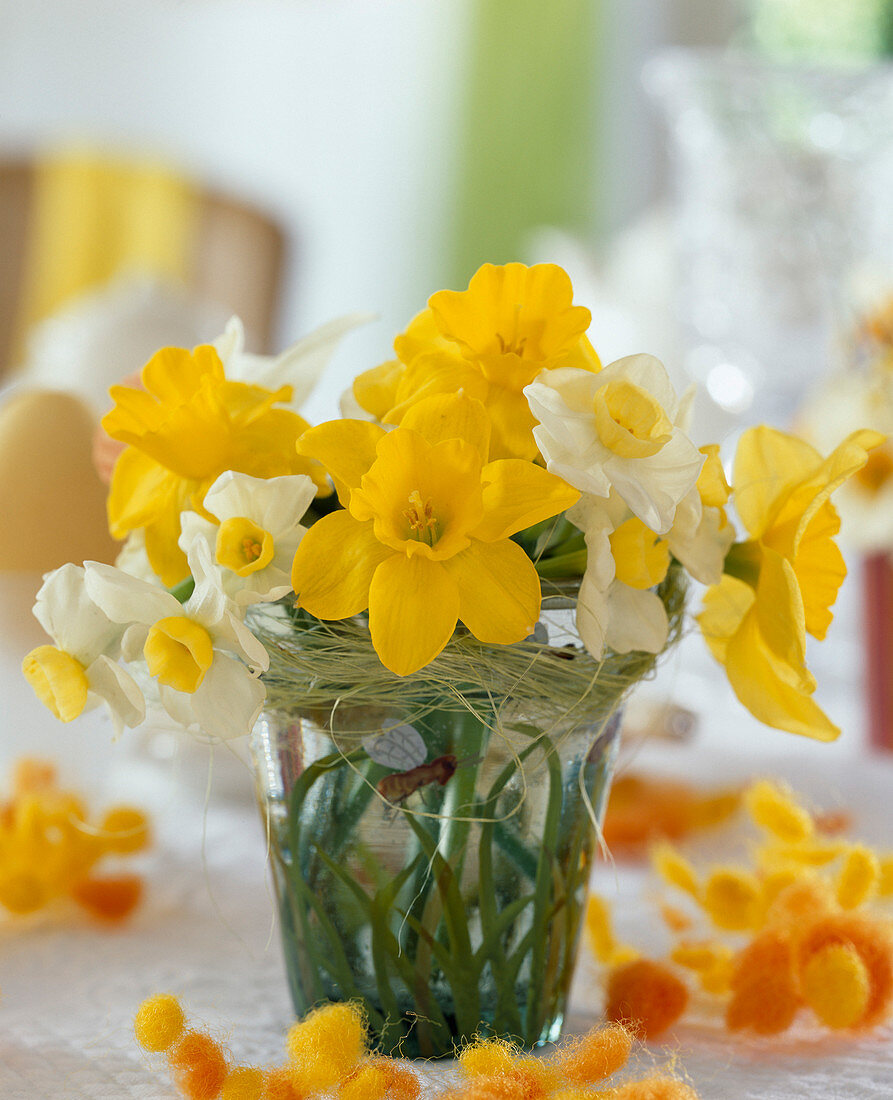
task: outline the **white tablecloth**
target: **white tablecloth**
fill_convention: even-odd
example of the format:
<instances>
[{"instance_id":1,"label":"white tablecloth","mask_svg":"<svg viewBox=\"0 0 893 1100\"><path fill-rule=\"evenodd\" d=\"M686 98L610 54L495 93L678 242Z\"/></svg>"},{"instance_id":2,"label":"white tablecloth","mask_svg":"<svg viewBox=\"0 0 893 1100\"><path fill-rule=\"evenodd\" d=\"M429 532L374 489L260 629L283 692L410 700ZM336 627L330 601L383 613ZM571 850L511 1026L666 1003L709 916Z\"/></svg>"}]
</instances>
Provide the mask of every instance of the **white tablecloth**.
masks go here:
<instances>
[{"instance_id":1,"label":"white tablecloth","mask_svg":"<svg viewBox=\"0 0 893 1100\"><path fill-rule=\"evenodd\" d=\"M256 811L248 800L211 798L205 808L198 784L151 765L129 763L123 756L109 785L151 805L158 828L158 844L145 862L149 890L143 907L127 927L107 933L75 917L65 923L48 917L0 924L0 1097L4 1100L160 1099L175 1096L162 1060L142 1054L132 1037L131 1022L140 1000L155 992L170 991L180 995L188 1012L223 1038L241 1062L282 1062L284 1035L292 1019L264 863L264 841ZM864 1040L816 1037L804 1031L772 1042L750 1043L728 1037L713 1021L696 1019L678 1029L667 1046L653 1045L640 1055L643 1065L665 1063L674 1054L704 1100L889 1100L893 1095L890 1030ZM801 754L772 763L822 804L844 804L856 810L858 831L871 841L890 843L889 791L893 788L893 762L851 760L845 768L817 747L805 762ZM619 933L635 942L661 948L652 905L642 903L646 872L605 866L596 873L600 893L614 899ZM663 770L699 774L715 782L761 769L758 761L717 757L689 748L650 750L647 762ZM593 961L582 952L570 1029L583 1030L598 1019L599 986Z\"/></svg>"}]
</instances>

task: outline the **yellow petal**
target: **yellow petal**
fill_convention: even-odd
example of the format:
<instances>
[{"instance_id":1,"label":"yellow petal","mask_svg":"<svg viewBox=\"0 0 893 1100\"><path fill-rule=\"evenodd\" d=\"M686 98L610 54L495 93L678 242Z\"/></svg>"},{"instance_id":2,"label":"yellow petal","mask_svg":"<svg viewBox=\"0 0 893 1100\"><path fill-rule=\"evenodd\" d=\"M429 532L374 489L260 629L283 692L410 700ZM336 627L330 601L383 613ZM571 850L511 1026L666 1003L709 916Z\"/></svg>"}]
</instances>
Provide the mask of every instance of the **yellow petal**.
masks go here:
<instances>
[{"instance_id":1,"label":"yellow petal","mask_svg":"<svg viewBox=\"0 0 893 1100\"><path fill-rule=\"evenodd\" d=\"M836 740L840 732L806 693L797 690L779 674L778 661L765 646L760 634L756 615L751 612L745 616L739 629L728 641L725 664L730 683L738 698L751 713L766 725L825 741Z\"/></svg>"},{"instance_id":2,"label":"yellow petal","mask_svg":"<svg viewBox=\"0 0 893 1100\"><path fill-rule=\"evenodd\" d=\"M383 421L389 424L400 424L407 410L417 402L427 397L446 394L455 395L460 389L468 396L484 402L489 390L487 383L480 371L454 351L441 350L419 354L411 362L400 379L396 395L396 403Z\"/></svg>"},{"instance_id":3,"label":"yellow petal","mask_svg":"<svg viewBox=\"0 0 893 1100\"><path fill-rule=\"evenodd\" d=\"M407 675L425 666L439 654L449 640L456 625L459 609L459 594L455 582L442 563L418 556L409 557L399 554L394 554L376 568L369 590L369 625L373 644L383 665L399 676Z\"/></svg>"},{"instance_id":4,"label":"yellow petal","mask_svg":"<svg viewBox=\"0 0 893 1100\"><path fill-rule=\"evenodd\" d=\"M823 461L810 482L816 491L807 508L803 511L794 541L793 548L795 552L804 533L816 512L839 486L865 466L868 458L868 451L884 443L886 437L879 432L863 429L852 433Z\"/></svg>"},{"instance_id":5,"label":"yellow petal","mask_svg":"<svg viewBox=\"0 0 893 1100\"><path fill-rule=\"evenodd\" d=\"M755 591L751 586L735 577L724 574L719 584L711 586L705 594L702 611L696 618L707 645L713 655L719 662L725 664L728 641L739 628L743 619L754 603Z\"/></svg>"},{"instance_id":6,"label":"yellow petal","mask_svg":"<svg viewBox=\"0 0 893 1100\"><path fill-rule=\"evenodd\" d=\"M775 503L784 489L810 476L821 463L821 455L811 446L799 438L766 426L760 426L746 430L740 439L735 456L733 478L735 503L740 519L751 536L760 537L769 523Z\"/></svg>"},{"instance_id":7,"label":"yellow petal","mask_svg":"<svg viewBox=\"0 0 893 1100\"><path fill-rule=\"evenodd\" d=\"M539 616L541 600L540 580L532 563L517 543L507 540L493 543L473 542L469 548L443 563L458 587L460 601L459 618L482 643L511 644L522 640L532 633Z\"/></svg>"},{"instance_id":8,"label":"yellow petal","mask_svg":"<svg viewBox=\"0 0 893 1100\"><path fill-rule=\"evenodd\" d=\"M23 660L22 669L24 676L41 702L60 720L67 723L80 715L86 707L89 685L84 666L67 652L50 645L43 645L32 650Z\"/></svg>"},{"instance_id":9,"label":"yellow petal","mask_svg":"<svg viewBox=\"0 0 893 1100\"><path fill-rule=\"evenodd\" d=\"M377 567L395 552L375 539L371 522L360 523L345 511L338 511L321 518L309 528L298 547L292 567L292 586L298 598L298 605L320 619L335 620L358 614L368 607L370 582Z\"/></svg>"},{"instance_id":10,"label":"yellow petal","mask_svg":"<svg viewBox=\"0 0 893 1100\"><path fill-rule=\"evenodd\" d=\"M380 426L360 420L345 419L329 421L306 430L298 441L297 446L299 453L319 461L331 475L335 482L339 498L345 507L349 506L351 490L359 487L362 476L369 470L376 458L376 445L387 434Z\"/></svg>"},{"instance_id":11,"label":"yellow petal","mask_svg":"<svg viewBox=\"0 0 893 1100\"><path fill-rule=\"evenodd\" d=\"M415 431L431 445L452 438L459 438L475 447L479 452L482 464L487 461L490 441L490 421L483 404L463 393L435 395L418 401L407 410L401 422L401 427Z\"/></svg>"},{"instance_id":12,"label":"yellow petal","mask_svg":"<svg viewBox=\"0 0 893 1100\"><path fill-rule=\"evenodd\" d=\"M107 504L110 531L115 538L123 538L133 529L143 526L168 507L168 501L179 502L177 491L178 477L133 447L127 447L120 455L114 466Z\"/></svg>"},{"instance_id":13,"label":"yellow petal","mask_svg":"<svg viewBox=\"0 0 893 1100\"><path fill-rule=\"evenodd\" d=\"M352 387L354 397L358 404L381 422L396 403L396 394L399 383L405 368L404 364L396 360L390 360L358 375L354 380Z\"/></svg>"},{"instance_id":14,"label":"yellow petal","mask_svg":"<svg viewBox=\"0 0 893 1100\"><path fill-rule=\"evenodd\" d=\"M198 389L206 376L217 382L224 380L224 369L217 350L212 345L200 345L192 351L183 348L169 347L159 350L142 369L141 380L145 389L165 403L186 400Z\"/></svg>"},{"instance_id":15,"label":"yellow petal","mask_svg":"<svg viewBox=\"0 0 893 1100\"><path fill-rule=\"evenodd\" d=\"M697 481L697 489L703 505L721 508L727 503L731 490L726 479L719 453L720 449L718 444L710 444L698 448L706 457Z\"/></svg>"},{"instance_id":16,"label":"yellow petal","mask_svg":"<svg viewBox=\"0 0 893 1100\"><path fill-rule=\"evenodd\" d=\"M153 624L144 643L144 654L150 675L157 678L160 683L190 694L197 690L213 662L214 654L212 640L206 629L186 616L167 616Z\"/></svg>"},{"instance_id":17,"label":"yellow petal","mask_svg":"<svg viewBox=\"0 0 893 1100\"><path fill-rule=\"evenodd\" d=\"M819 640L823 639L833 619L831 608L835 602L840 588L847 575L847 569L842 553L833 540L840 527L839 517L833 505L827 500L814 515L802 536L792 563L802 595L806 630Z\"/></svg>"},{"instance_id":18,"label":"yellow petal","mask_svg":"<svg viewBox=\"0 0 893 1100\"><path fill-rule=\"evenodd\" d=\"M780 676L801 690L810 691L814 689L814 680L806 669L805 616L799 586L791 564L773 551L765 549L763 555L754 608L760 636L776 661L776 670Z\"/></svg>"},{"instance_id":19,"label":"yellow petal","mask_svg":"<svg viewBox=\"0 0 893 1100\"><path fill-rule=\"evenodd\" d=\"M455 437L432 445L416 432L400 427L386 435L379 443L375 462L351 496L350 512L359 521L373 520L376 538L394 549L411 556L417 554L434 559L444 559L466 548L469 543L468 534L482 519L481 462L478 449Z\"/></svg>"},{"instance_id":20,"label":"yellow petal","mask_svg":"<svg viewBox=\"0 0 893 1100\"><path fill-rule=\"evenodd\" d=\"M660 583L666 576L670 562L669 546L635 516L623 523L610 534L609 540L615 563L615 575L617 580L636 589L648 589Z\"/></svg>"},{"instance_id":21,"label":"yellow petal","mask_svg":"<svg viewBox=\"0 0 893 1100\"><path fill-rule=\"evenodd\" d=\"M394 339L394 350L399 360L408 365L421 354L436 350L456 350L454 346L442 336L436 324L431 310L427 308L418 313L403 332Z\"/></svg>"},{"instance_id":22,"label":"yellow petal","mask_svg":"<svg viewBox=\"0 0 893 1100\"><path fill-rule=\"evenodd\" d=\"M529 267L520 263L500 265L484 264L473 276L466 291L442 291L432 296L428 303L440 332L449 339L456 341L468 357L510 353L541 362L571 348L587 330L591 321L590 310L572 305L573 289L567 273L557 265L540 264Z\"/></svg>"},{"instance_id":23,"label":"yellow petal","mask_svg":"<svg viewBox=\"0 0 893 1100\"><path fill-rule=\"evenodd\" d=\"M502 459L490 463L482 470L484 518L473 532L473 537L489 542L505 539L515 533L566 510L579 500L580 494L561 478L528 461L520 459Z\"/></svg>"},{"instance_id":24,"label":"yellow petal","mask_svg":"<svg viewBox=\"0 0 893 1100\"><path fill-rule=\"evenodd\" d=\"M526 398L522 393L496 385L489 385L484 401L492 426L490 457L494 460L509 458L535 460L539 453L532 432L536 423Z\"/></svg>"}]
</instances>

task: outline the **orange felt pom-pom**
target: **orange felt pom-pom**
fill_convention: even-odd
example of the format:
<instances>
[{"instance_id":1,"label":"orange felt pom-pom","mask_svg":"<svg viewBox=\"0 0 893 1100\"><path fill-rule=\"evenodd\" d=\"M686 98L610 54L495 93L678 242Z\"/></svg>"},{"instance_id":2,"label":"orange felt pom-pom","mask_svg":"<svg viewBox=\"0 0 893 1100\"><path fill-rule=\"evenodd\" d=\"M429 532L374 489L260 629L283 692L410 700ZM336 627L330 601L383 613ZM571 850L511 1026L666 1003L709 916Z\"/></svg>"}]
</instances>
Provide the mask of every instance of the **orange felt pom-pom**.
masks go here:
<instances>
[{"instance_id":1,"label":"orange felt pom-pom","mask_svg":"<svg viewBox=\"0 0 893 1100\"><path fill-rule=\"evenodd\" d=\"M868 975L869 989L864 1011L852 1026L866 1028L874 1026L888 1015L893 999L893 929L889 921L849 912L826 915L815 921L798 943L798 958L800 966L805 968L812 955L833 944L850 945L858 954Z\"/></svg>"},{"instance_id":2,"label":"orange felt pom-pom","mask_svg":"<svg viewBox=\"0 0 893 1100\"><path fill-rule=\"evenodd\" d=\"M382 1066L378 1065L374 1060L362 1065L351 1074L341 1085L338 1095L341 1100L383 1100L388 1096L390 1079L389 1075Z\"/></svg>"},{"instance_id":3,"label":"orange felt pom-pom","mask_svg":"<svg viewBox=\"0 0 893 1100\"><path fill-rule=\"evenodd\" d=\"M731 980L732 997L727 1007L726 1024L731 1031L748 1029L762 1035L775 1035L788 1029L801 1005L793 963L793 952L789 936L781 931L769 930L756 937L737 957Z\"/></svg>"},{"instance_id":4,"label":"orange felt pom-pom","mask_svg":"<svg viewBox=\"0 0 893 1100\"><path fill-rule=\"evenodd\" d=\"M382 1059L385 1071L388 1077L388 1100L418 1100L421 1094L421 1087L417 1076L413 1070L390 1059Z\"/></svg>"},{"instance_id":5,"label":"orange felt pom-pom","mask_svg":"<svg viewBox=\"0 0 893 1100\"><path fill-rule=\"evenodd\" d=\"M268 1072L264 1084L264 1089L261 1095L261 1100L304 1100L306 1094L295 1081L291 1067L281 1067Z\"/></svg>"},{"instance_id":6,"label":"orange felt pom-pom","mask_svg":"<svg viewBox=\"0 0 893 1100\"><path fill-rule=\"evenodd\" d=\"M220 1100L261 1100L266 1082L266 1074L259 1068L241 1066L230 1070L224 1083L220 1096Z\"/></svg>"},{"instance_id":7,"label":"orange felt pom-pom","mask_svg":"<svg viewBox=\"0 0 893 1100\"><path fill-rule=\"evenodd\" d=\"M547 1089L541 1078L527 1071L519 1069L513 1069L502 1074L484 1077L475 1077L460 1088L448 1091L440 1100L540 1100L547 1095Z\"/></svg>"},{"instance_id":8,"label":"orange felt pom-pom","mask_svg":"<svg viewBox=\"0 0 893 1100\"><path fill-rule=\"evenodd\" d=\"M633 1036L623 1024L616 1023L605 1027L594 1028L576 1042L570 1042L550 1063L556 1074L573 1086L590 1084L606 1079L626 1064L631 1052Z\"/></svg>"},{"instance_id":9,"label":"orange felt pom-pom","mask_svg":"<svg viewBox=\"0 0 893 1100\"><path fill-rule=\"evenodd\" d=\"M672 1077L660 1076L655 1076L634 1082L630 1082L621 1086L610 1094L612 1100L698 1100L697 1093L687 1084Z\"/></svg>"},{"instance_id":10,"label":"orange felt pom-pom","mask_svg":"<svg viewBox=\"0 0 893 1100\"><path fill-rule=\"evenodd\" d=\"M205 1033L188 1030L168 1053L174 1083L188 1100L214 1100L218 1096L227 1077L228 1067L221 1047Z\"/></svg>"},{"instance_id":11,"label":"orange felt pom-pom","mask_svg":"<svg viewBox=\"0 0 893 1100\"><path fill-rule=\"evenodd\" d=\"M689 993L686 984L666 965L651 959L642 958L612 970L608 979L605 1015L613 1022L626 1023L637 1037L648 1039L661 1035L682 1015L688 1003Z\"/></svg>"},{"instance_id":12,"label":"orange felt pom-pom","mask_svg":"<svg viewBox=\"0 0 893 1100\"><path fill-rule=\"evenodd\" d=\"M143 881L140 876L131 874L88 878L74 886L71 891L72 898L95 918L111 923L116 923L127 918L141 901L143 892Z\"/></svg>"},{"instance_id":13,"label":"orange felt pom-pom","mask_svg":"<svg viewBox=\"0 0 893 1100\"><path fill-rule=\"evenodd\" d=\"M181 1035L185 1025L185 1016L178 1000L170 994L160 994L144 1000L138 1009L134 1022L134 1030L137 1041L145 1050L156 1053L168 1050Z\"/></svg>"}]
</instances>

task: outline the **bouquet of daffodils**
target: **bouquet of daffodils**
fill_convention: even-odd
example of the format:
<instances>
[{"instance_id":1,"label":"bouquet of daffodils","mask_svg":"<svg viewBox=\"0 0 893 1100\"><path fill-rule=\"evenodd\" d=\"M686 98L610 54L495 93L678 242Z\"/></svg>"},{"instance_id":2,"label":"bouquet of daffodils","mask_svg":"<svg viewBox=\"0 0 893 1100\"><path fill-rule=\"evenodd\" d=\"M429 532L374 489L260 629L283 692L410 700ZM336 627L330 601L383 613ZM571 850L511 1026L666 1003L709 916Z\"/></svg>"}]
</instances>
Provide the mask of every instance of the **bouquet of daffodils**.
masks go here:
<instances>
[{"instance_id":1,"label":"bouquet of daffodils","mask_svg":"<svg viewBox=\"0 0 893 1100\"><path fill-rule=\"evenodd\" d=\"M343 630L363 639L381 674L396 683L438 667L456 647L509 648L541 641L543 592L561 591L574 612L578 647L599 663L627 654L660 654L674 627L668 605L687 574L708 588L697 621L741 702L767 724L826 740L839 733L811 698L816 684L805 664L806 633L823 638L846 567L833 540L840 526L830 495L863 467L882 434L856 429L826 458L794 436L761 426L743 433L728 484L716 444L698 448L688 436L689 395L679 399L661 362L640 354L603 366L588 338L590 310L574 303L570 279L555 265L482 266L464 292L440 291L394 341L395 359L359 375L344 400L345 417L311 427L296 410L302 378L344 328L338 325L271 362L244 354L238 322L211 346L161 349L142 370L140 388L114 386L104 430L123 447L113 469L108 502L110 532L125 542L117 567L93 562L65 565L45 578L34 612L53 640L25 657L24 672L40 699L64 722L103 702L119 728L143 722L148 699L183 726L217 739L248 733L264 705L271 634L256 627L258 605L277 605L280 636ZM731 503L745 531L739 537L729 514Z\"/></svg>"}]
</instances>

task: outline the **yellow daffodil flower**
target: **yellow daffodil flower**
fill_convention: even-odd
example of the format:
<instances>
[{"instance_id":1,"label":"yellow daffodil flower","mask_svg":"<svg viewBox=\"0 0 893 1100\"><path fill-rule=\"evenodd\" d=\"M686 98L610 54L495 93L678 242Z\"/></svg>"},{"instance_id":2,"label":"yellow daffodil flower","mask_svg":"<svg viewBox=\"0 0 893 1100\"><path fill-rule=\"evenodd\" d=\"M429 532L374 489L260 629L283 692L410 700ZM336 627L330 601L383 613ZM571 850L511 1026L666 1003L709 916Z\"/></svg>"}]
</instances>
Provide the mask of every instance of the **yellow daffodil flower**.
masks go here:
<instances>
[{"instance_id":1,"label":"yellow daffodil flower","mask_svg":"<svg viewBox=\"0 0 893 1100\"><path fill-rule=\"evenodd\" d=\"M592 318L588 309L573 305L573 289L567 274L557 265L511 263L503 266L483 265L472 278L466 291L442 291L429 298L428 306L395 341L396 359L359 376L352 391L359 405L384 423L399 424L412 404L428 396L463 391L484 404L492 424L491 458L536 458L538 451L531 432L535 423L522 390L543 370L569 366L597 372L602 364L585 334Z\"/></svg>"},{"instance_id":2,"label":"yellow daffodil flower","mask_svg":"<svg viewBox=\"0 0 893 1100\"><path fill-rule=\"evenodd\" d=\"M294 559L292 582L300 606L321 619L338 620L369 610L370 637L383 664L397 675L408 675L432 661L448 642L459 619L480 642L512 645L531 633L539 615L542 590L533 564L511 535L570 507L580 495L559 478L528 461L513 459L488 460L491 427L484 405L466 395L442 395L420 401L406 411L400 427L388 432L373 423L354 420L332 421L309 430L300 441L301 452L322 462L332 475L344 508L317 521L303 537Z\"/></svg>"},{"instance_id":3,"label":"yellow daffodil flower","mask_svg":"<svg viewBox=\"0 0 893 1100\"><path fill-rule=\"evenodd\" d=\"M322 469L296 453L295 442L309 425L294 412L273 406L291 399L291 388L286 385L275 391L227 379L218 352L208 344L194 349L167 348L158 352L141 371L142 390L117 385L109 391L117 404L103 419L103 427L112 438L128 444L115 465L107 504L111 534L120 539L133 530L143 529L148 560L165 585L174 585L189 575L185 555L178 545L181 511L192 510L210 519L203 507L204 494L220 474L229 469L262 478L308 473L322 492L329 488Z\"/></svg>"},{"instance_id":4,"label":"yellow daffodil flower","mask_svg":"<svg viewBox=\"0 0 893 1100\"><path fill-rule=\"evenodd\" d=\"M841 525L830 499L831 493L866 464L869 449L882 443L884 436L868 430L852 433L826 460L806 442L768 427L747 430L739 444L732 478L737 511L751 539L731 548L722 582L708 590L699 622L710 650L725 667L737 698L758 718L768 725L824 740L834 740L840 732L811 698L817 684L805 664L806 633L822 639L832 619L831 607L847 571L833 538Z\"/></svg>"}]
</instances>

